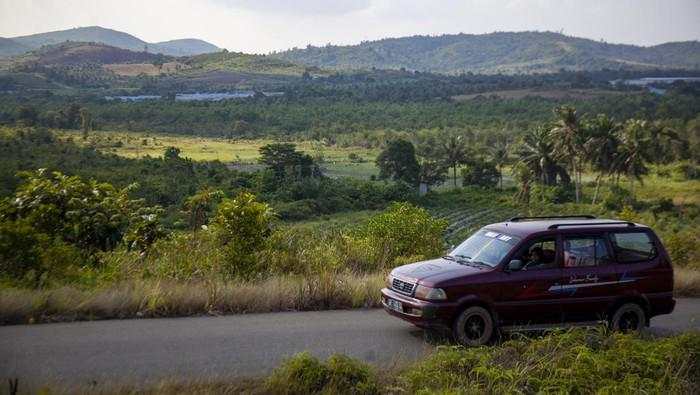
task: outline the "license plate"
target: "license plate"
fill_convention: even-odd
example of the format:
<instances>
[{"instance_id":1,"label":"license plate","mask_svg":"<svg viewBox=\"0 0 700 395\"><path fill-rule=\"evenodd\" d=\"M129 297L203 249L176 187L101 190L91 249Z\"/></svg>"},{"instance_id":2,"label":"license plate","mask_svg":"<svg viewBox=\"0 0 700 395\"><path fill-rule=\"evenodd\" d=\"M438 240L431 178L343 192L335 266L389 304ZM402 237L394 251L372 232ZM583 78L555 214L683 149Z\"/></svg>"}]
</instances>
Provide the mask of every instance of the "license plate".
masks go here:
<instances>
[{"instance_id":1,"label":"license plate","mask_svg":"<svg viewBox=\"0 0 700 395\"><path fill-rule=\"evenodd\" d=\"M386 303L389 309L399 312L403 313L402 303L398 301L393 299L387 298Z\"/></svg>"}]
</instances>

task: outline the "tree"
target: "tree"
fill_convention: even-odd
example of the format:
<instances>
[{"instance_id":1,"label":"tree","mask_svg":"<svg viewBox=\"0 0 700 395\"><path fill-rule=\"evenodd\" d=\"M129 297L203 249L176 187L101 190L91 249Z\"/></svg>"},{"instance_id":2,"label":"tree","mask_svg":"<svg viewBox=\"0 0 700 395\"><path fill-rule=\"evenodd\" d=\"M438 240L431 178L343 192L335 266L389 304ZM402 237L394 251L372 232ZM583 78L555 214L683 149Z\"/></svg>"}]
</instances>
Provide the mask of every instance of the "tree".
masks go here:
<instances>
[{"instance_id":1,"label":"tree","mask_svg":"<svg viewBox=\"0 0 700 395\"><path fill-rule=\"evenodd\" d=\"M488 162L482 159L476 159L468 162L462 169L463 185L471 185L490 188L496 186L499 180L499 173L496 167L492 162Z\"/></svg>"},{"instance_id":2,"label":"tree","mask_svg":"<svg viewBox=\"0 0 700 395\"><path fill-rule=\"evenodd\" d=\"M384 150L377 156L376 163L380 171L379 176L380 179L387 179L400 180L412 185L417 185L420 177L420 167L416 158L415 149L412 143L406 140L397 139L389 142Z\"/></svg>"},{"instance_id":3,"label":"tree","mask_svg":"<svg viewBox=\"0 0 700 395\"><path fill-rule=\"evenodd\" d=\"M553 129L549 132L554 146L556 157L566 162L574 178L576 203L580 203L581 185L582 181L583 163L585 156L585 148L586 138L584 130L580 126L579 119L574 108L567 106L563 106L553 109L558 118Z\"/></svg>"},{"instance_id":4,"label":"tree","mask_svg":"<svg viewBox=\"0 0 700 395\"><path fill-rule=\"evenodd\" d=\"M417 137L416 150L417 158L420 168L419 182L426 185L428 188L444 183L447 177L448 168L440 158L438 146L433 135L424 136L419 134Z\"/></svg>"},{"instance_id":5,"label":"tree","mask_svg":"<svg viewBox=\"0 0 700 395\"><path fill-rule=\"evenodd\" d=\"M219 205L213 221L214 229L220 242L224 248L227 260L225 268L229 275L238 276L244 278L251 278L263 271L264 267L260 266L256 259L255 254L262 249L271 233L272 222L274 215L269 205L257 201L254 194L244 192L231 199L224 199Z\"/></svg>"},{"instance_id":6,"label":"tree","mask_svg":"<svg viewBox=\"0 0 700 395\"><path fill-rule=\"evenodd\" d=\"M596 204L600 186L603 176L612 174L619 145L619 140L618 135L621 125L606 115L600 114L591 120L584 123L583 126L587 131L589 138L585 145L586 160L597 173L595 191L592 200L592 204Z\"/></svg>"},{"instance_id":7,"label":"tree","mask_svg":"<svg viewBox=\"0 0 700 395\"><path fill-rule=\"evenodd\" d=\"M83 107L79 110L82 133L83 140L87 140L88 134L92 127L92 120L91 115L88 109Z\"/></svg>"},{"instance_id":8,"label":"tree","mask_svg":"<svg viewBox=\"0 0 700 395\"><path fill-rule=\"evenodd\" d=\"M171 147L167 147L164 151L163 158L166 160L175 160L180 159L180 155L181 151L180 149L176 147L170 146Z\"/></svg>"},{"instance_id":9,"label":"tree","mask_svg":"<svg viewBox=\"0 0 700 395\"><path fill-rule=\"evenodd\" d=\"M650 136L649 124L645 121L631 119L625 123L620 134L620 142L614 165L615 171L619 174L625 174L630 181L632 197L634 198L634 181L637 180L642 183L642 176L648 173L648 164L653 158L652 152L656 148L654 143Z\"/></svg>"},{"instance_id":10,"label":"tree","mask_svg":"<svg viewBox=\"0 0 700 395\"><path fill-rule=\"evenodd\" d=\"M204 187L195 194L187 198L183 206L184 211L187 215L190 228L193 232L195 232L208 222L209 216L214 207L224 196L223 190L215 190L208 187Z\"/></svg>"},{"instance_id":11,"label":"tree","mask_svg":"<svg viewBox=\"0 0 700 395\"><path fill-rule=\"evenodd\" d=\"M467 157L468 151L466 144L461 135L450 133L442 142L440 145L440 149L442 160L447 166L452 168L453 172L453 177L454 187L457 188L457 168L460 164L464 163Z\"/></svg>"},{"instance_id":12,"label":"tree","mask_svg":"<svg viewBox=\"0 0 700 395\"><path fill-rule=\"evenodd\" d=\"M18 108L17 113L17 119L23 124L27 126L33 126L37 123L38 119L38 111L34 106L23 105Z\"/></svg>"},{"instance_id":13,"label":"tree","mask_svg":"<svg viewBox=\"0 0 700 395\"><path fill-rule=\"evenodd\" d=\"M565 184L570 181L569 175L564 168L559 165L553 156L553 144L548 130L542 127L527 132L523 137L516 151L519 158L518 163L522 164L521 168L517 171L521 172L527 168L532 174L532 179L538 180L543 184L549 186L556 185L558 179Z\"/></svg>"},{"instance_id":14,"label":"tree","mask_svg":"<svg viewBox=\"0 0 700 395\"><path fill-rule=\"evenodd\" d=\"M272 143L261 147L259 150L260 154L259 162L266 165L268 169L272 170L278 179L290 178L302 179L308 177L321 176L320 170L313 160L310 155L297 151L295 145L290 143Z\"/></svg>"},{"instance_id":15,"label":"tree","mask_svg":"<svg viewBox=\"0 0 700 395\"><path fill-rule=\"evenodd\" d=\"M500 138L496 140L495 144L491 146L489 152L491 159L493 163L496 167L498 172L498 180L499 188L503 190L503 166L508 163L509 157L509 144L506 138Z\"/></svg>"}]
</instances>

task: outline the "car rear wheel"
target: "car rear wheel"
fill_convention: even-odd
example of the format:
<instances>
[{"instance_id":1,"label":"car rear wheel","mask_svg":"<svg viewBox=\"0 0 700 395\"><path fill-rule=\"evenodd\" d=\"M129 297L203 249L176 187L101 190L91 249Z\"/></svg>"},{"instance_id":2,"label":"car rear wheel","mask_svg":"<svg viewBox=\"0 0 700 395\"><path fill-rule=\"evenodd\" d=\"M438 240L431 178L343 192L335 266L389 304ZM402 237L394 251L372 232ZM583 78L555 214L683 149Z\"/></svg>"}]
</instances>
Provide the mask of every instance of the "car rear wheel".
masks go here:
<instances>
[{"instance_id":1,"label":"car rear wheel","mask_svg":"<svg viewBox=\"0 0 700 395\"><path fill-rule=\"evenodd\" d=\"M494 332L494 325L493 320L489 312L484 308L477 306L473 306L464 310L455 321L453 328L453 333L457 341L466 346L478 346L483 345L489 342L493 336Z\"/></svg>"},{"instance_id":2,"label":"car rear wheel","mask_svg":"<svg viewBox=\"0 0 700 395\"><path fill-rule=\"evenodd\" d=\"M646 315L642 307L635 303L626 303L618 308L613 315L610 321L610 326L612 330L619 331L624 333L640 331L644 326L646 322Z\"/></svg>"}]
</instances>

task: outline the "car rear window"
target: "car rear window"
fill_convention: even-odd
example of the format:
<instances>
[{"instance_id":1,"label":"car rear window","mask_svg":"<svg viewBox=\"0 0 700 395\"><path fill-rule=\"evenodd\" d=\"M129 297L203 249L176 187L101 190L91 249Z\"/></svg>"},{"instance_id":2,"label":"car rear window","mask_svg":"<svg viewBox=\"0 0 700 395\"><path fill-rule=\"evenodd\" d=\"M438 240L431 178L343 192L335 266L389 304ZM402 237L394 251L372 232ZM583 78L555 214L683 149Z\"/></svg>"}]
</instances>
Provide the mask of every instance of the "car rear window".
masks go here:
<instances>
[{"instance_id":1,"label":"car rear window","mask_svg":"<svg viewBox=\"0 0 700 395\"><path fill-rule=\"evenodd\" d=\"M617 260L618 262L625 263L644 261L652 259L656 256L656 249L653 241L647 232L616 232L611 234L611 240Z\"/></svg>"}]
</instances>

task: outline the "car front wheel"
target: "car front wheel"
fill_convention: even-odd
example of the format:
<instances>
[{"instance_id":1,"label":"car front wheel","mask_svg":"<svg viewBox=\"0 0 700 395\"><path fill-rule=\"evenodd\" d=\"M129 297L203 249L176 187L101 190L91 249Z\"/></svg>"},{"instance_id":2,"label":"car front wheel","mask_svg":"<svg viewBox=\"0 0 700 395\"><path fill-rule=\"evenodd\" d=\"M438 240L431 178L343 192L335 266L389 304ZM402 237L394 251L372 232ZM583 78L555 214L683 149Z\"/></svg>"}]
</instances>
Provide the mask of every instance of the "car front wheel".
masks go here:
<instances>
[{"instance_id":1,"label":"car front wheel","mask_svg":"<svg viewBox=\"0 0 700 395\"><path fill-rule=\"evenodd\" d=\"M483 345L489 342L493 336L494 332L494 322L489 312L484 308L477 306L473 306L464 310L455 321L453 328L454 335L457 341L466 346L478 346Z\"/></svg>"},{"instance_id":2,"label":"car front wheel","mask_svg":"<svg viewBox=\"0 0 700 395\"><path fill-rule=\"evenodd\" d=\"M646 322L646 315L643 309L637 303L627 303L618 308L613 315L610 321L610 326L612 330L619 331L624 333L640 331L644 326Z\"/></svg>"}]
</instances>

